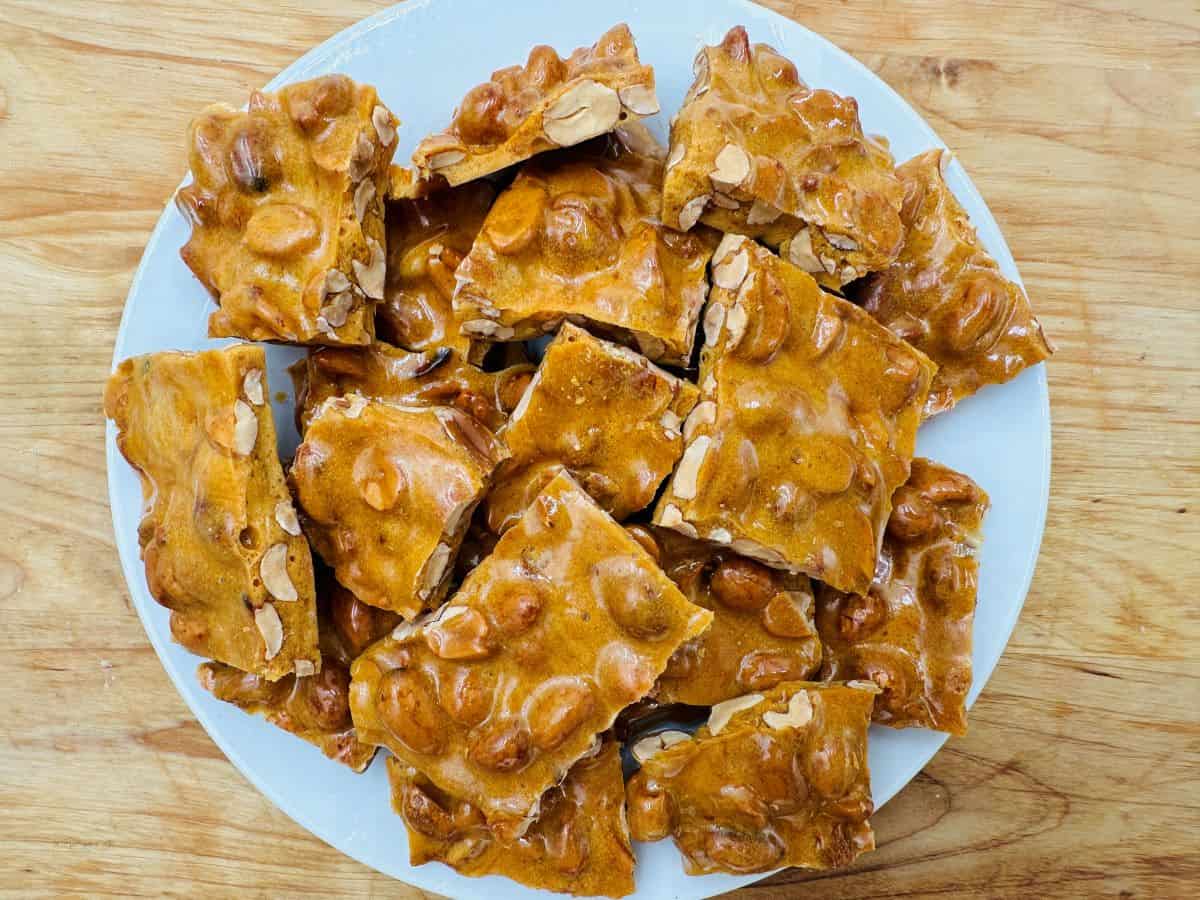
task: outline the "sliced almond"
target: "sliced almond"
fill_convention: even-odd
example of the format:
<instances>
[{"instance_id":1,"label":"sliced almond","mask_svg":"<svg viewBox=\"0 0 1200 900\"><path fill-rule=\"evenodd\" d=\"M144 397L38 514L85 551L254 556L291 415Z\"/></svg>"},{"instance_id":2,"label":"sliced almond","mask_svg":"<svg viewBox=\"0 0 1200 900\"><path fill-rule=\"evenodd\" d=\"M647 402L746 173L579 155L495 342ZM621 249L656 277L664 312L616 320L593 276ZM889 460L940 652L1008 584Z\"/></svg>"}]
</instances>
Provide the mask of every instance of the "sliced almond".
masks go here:
<instances>
[{"instance_id":1,"label":"sliced almond","mask_svg":"<svg viewBox=\"0 0 1200 900\"><path fill-rule=\"evenodd\" d=\"M366 213L368 207L375 197L376 193L374 182L369 179L363 179L359 184L355 191L353 200L356 218L357 221L362 222Z\"/></svg>"},{"instance_id":2,"label":"sliced almond","mask_svg":"<svg viewBox=\"0 0 1200 900\"><path fill-rule=\"evenodd\" d=\"M345 324L351 311L355 305L355 297L353 291L347 290L333 296L327 304L323 306L320 314L331 328L339 328Z\"/></svg>"},{"instance_id":3,"label":"sliced almond","mask_svg":"<svg viewBox=\"0 0 1200 900\"><path fill-rule=\"evenodd\" d=\"M738 252L724 257L721 262L713 267L712 274L713 283L726 290L736 291L745 279L749 269L749 252L743 249Z\"/></svg>"},{"instance_id":4,"label":"sliced almond","mask_svg":"<svg viewBox=\"0 0 1200 900\"><path fill-rule=\"evenodd\" d=\"M326 272L324 283L324 290L325 294L335 294L351 289L351 282L345 273L338 269L331 269Z\"/></svg>"},{"instance_id":5,"label":"sliced almond","mask_svg":"<svg viewBox=\"0 0 1200 900\"><path fill-rule=\"evenodd\" d=\"M713 205L728 210L738 210L741 206L740 202L734 198L720 191L714 191L712 198Z\"/></svg>"},{"instance_id":6,"label":"sliced almond","mask_svg":"<svg viewBox=\"0 0 1200 900\"><path fill-rule=\"evenodd\" d=\"M357 419L366 407L368 402L366 398L358 393L354 393L342 398L337 398L340 402L337 404L342 411L345 418L352 419Z\"/></svg>"},{"instance_id":7,"label":"sliced almond","mask_svg":"<svg viewBox=\"0 0 1200 900\"><path fill-rule=\"evenodd\" d=\"M589 78L565 90L543 113L543 129L548 139L561 146L571 146L610 131L617 125L621 111L621 100L614 90Z\"/></svg>"},{"instance_id":8,"label":"sliced almond","mask_svg":"<svg viewBox=\"0 0 1200 900\"><path fill-rule=\"evenodd\" d=\"M391 113L383 105L376 105L372 112L372 122L380 142L385 147L390 145L396 137L396 132Z\"/></svg>"},{"instance_id":9,"label":"sliced almond","mask_svg":"<svg viewBox=\"0 0 1200 900\"><path fill-rule=\"evenodd\" d=\"M446 543L439 543L427 561L422 576L422 585L419 594L422 599L426 598L440 583L450 561L451 549Z\"/></svg>"},{"instance_id":10,"label":"sliced almond","mask_svg":"<svg viewBox=\"0 0 1200 900\"><path fill-rule=\"evenodd\" d=\"M691 735L686 732L674 730L667 730L643 737L632 745L630 749L631 754L638 763L643 764L660 752L674 745L691 739Z\"/></svg>"},{"instance_id":11,"label":"sliced almond","mask_svg":"<svg viewBox=\"0 0 1200 900\"><path fill-rule=\"evenodd\" d=\"M800 690L789 699L787 710L782 713L770 711L764 713L762 719L765 724L772 729L795 728L805 727L812 720L813 712L812 703L806 690Z\"/></svg>"},{"instance_id":12,"label":"sliced almond","mask_svg":"<svg viewBox=\"0 0 1200 900\"><path fill-rule=\"evenodd\" d=\"M696 432L700 427L715 424L717 408L715 402L711 400L704 400L695 406L684 424L683 435L686 442L691 443Z\"/></svg>"},{"instance_id":13,"label":"sliced almond","mask_svg":"<svg viewBox=\"0 0 1200 900\"><path fill-rule=\"evenodd\" d=\"M672 409L665 410L660 418L660 424L667 432L669 438L675 435L678 431L683 421L681 417Z\"/></svg>"},{"instance_id":14,"label":"sliced almond","mask_svg":"<svg viewBox=\"0 0 1200 900\"><path fill-rule=\"evenodd\" d=\"M829 243L834 247L840 250L851 252L860 248L856 241L849 237L833 233L826 232L824 236Z\"/></svg>"},{"instance_id":15,"label":"sliced almond","mask_svg":"<svg viewBox=\"0 0 1200 900\"><path fill-rule=\"evenodd\" d=\"M278 654L282 646L283 640L283 629L280 617L272 604L268 602L254 611L255 624L264 641L266 649L265 658L269 661Z\"/></svg>"},{"instance_id":16,"label":"sliced almond","mask_svg":"<svg viewBox=\"0 0 1200 900\"><path fill-rule=\"evenodd\" d=\"M501 341L511 339L515 334L514 329L486 319L469 320L461 325L461 329L464 334L481 336Z\"/></svg>"},{"instance_id":17,"label":"sliced almond","mask_svg":"<svg viewBox=\"0 0 1200 900\"><path fill-rule=\"evenodd\" d=\"M639 84L634 84L618 90L618 96L622 104L633 113L640 116L649 116L660 112L660 105L653 88Z\"/></svg>"},{"instance_id":18,"label":"sliced almond","mask_svg":"<svg viewBox=\"0 0 1200 900\"><path fill-rule=\"evenodd\" d=\"M672 143L665 165L665 171L668 171L680 162L684 157L686 150L685 146L682 142Z\"/></svg>"},{"instance_id":19,"label":"sliced almond","mask_svg":"<svg viewBox=\"0 0 1200 900\"><path fill-rule=\"evenodd\" d=\"M706 396L711 396L715 393L716 387L716 379L710 371L702 381L700 386L702 394Z\"/></svg>"},{"instance_id":20,"label":"sliced almond","mask_svg":"<svg viewBox=\"0 0 1200 900\"><path fill-rule=\"evenodd\" d=\"M659 524L668 528L678 528L684 521L680 509L674 505L668 504L659 517Z\"/></svg>"},{"instance_id":21,"label":"sliced almond","mask_svg":"<svg viewBox=\"0 0 1200 900\"><path fill-rule=\"evenodd\" d=\"M352 183L356 183L365 177L370 172L374 165L375 147L367 132L364 130L359 132L348 166L348 174Z\"/></svg>"},{"instance_id":22,"label":"sliced almond","mask_svg":"<svg viewBox=\"0 0 1200 900\"><path fill-rule=\"evenodd\" d=\"M235 421L233 450L239 455L248 456L253 452L256 444L258 431L258 418L253 409L245 402L239 399L234 402L234 417Z\"/></svg>"},{"instance_id":23,"label":"sliced almond","mask_svg":"<svg viewBox=\"0 0 1200 900\"><path fill-rule=\"evenodd\" d=\"M285 602L293 602L299 599L297 591L289 575L287 568L289 547L286 543L277 543L269 548L263 555L260 564L260 575L267 590L275 599Z\"/></svg>"},{"instance_id":24,"label":"sliced almond","mask_svg":"<svg viewBox=\"0 0 1200 900\"><path fill-rule=\"evenodd\" d=\"M772 205L756 199L753 203L747 215L747 225L769 224L777 220L783 214L780 210Z\"/></svg>"},{"instance_id":25,"label":"sliced almond","mask_svg":"<svg viewBox=\"0 0 1200 900\"><path fill-rule=\"evenodd\" d=\"M746 151L736 144L729 143L719 152L715 160L715 167L710 173L710 178L715 186L724 190L730 190L739 186L749 177L751 170L751 161Z\"/></svg>"},{"instance_id":26,"label":"sliced almond","mask_svg":"<svg viewBox=\"0 0 1200 900\"><path fill-rule=\"evenodd\" d=\"M726 726L732 717L737 713L755 706L762 702L764 698L762 694L749 694L733 698L714 705L711 709L707 725L712 735L718 735Z\"/></svg>"},{"instance_id":27,"label":"sliced almond","mask_svg":"<svg viewBox=\"0 0 1200 900\"><path fill-rule=\"evenodd\" d=\"M311 660L303 659L298 659L294 661L294 672L297 677L308 677L313 675L316 671L315 665Z\"/></svg>"},{"instance_id":28,"label":"sliced almond","mask_svg":"<svg viewBox=\"0 0 1200 900\"><path fill-rule=\"evenodd\" d=\"M812 273L823 272L824 268L816 256L813 250L811 235L806 227L796 232L790 240L786 249L787 257L789 261L806 272Z\"/></svg>"},{"instance_id":29,"label":"sliced almond","mask_svg":"<svg viewBox=\"0 0 1200 900\"><path fill-rule=\"evenodd\" d=\"M301 533L301 528L295 508L290 501L282 500L276 504L274 511L274 518L281 528L290 535L298 537Z\"/></svg>"},{"instance_id":30,"label":"sliced almond","mask_svg":"<svg viewBox=\"0 0 1200 900\"><path fill-rule=\"evenodd\" d=\"M461 150L446 150L432 155L428 157L427 162L428 167L435 170L448 167L464 161L466 157L466 153Z\"/></svg>"},{"instance_id":31,"label":"sliced almond","mask_svg":"<svg viewBox=\"0 0 1200 900\"><path fill-rule=\"evenodd\" d=\"M748 317L745 307L739 302L734 304L727 314L726 323L729 332L728 345L729 350L736 347L744 336L748 322Z\"/></svg>"},{"instance_id":32,"label":"sliced almond","mask_svg":"<svg viewBox=\"0 0 1200 900\"><path fill-rule=\"evenodd\" d=\"M694 227L703 213L710 199L710 195L704 194L693 198L682 207L679 214L679 226L681 231L687 231Z\"/></svg>"},{"instance_id":33,"label":"sliced almond","mask_svg":"<svg viewBox=\"0 0 1200 900\"><path fill-rule=\"evenodd\" d=\"M882 693L882 689L874 681L858 680L851 680L846 682L846 686L853 689L862 690L874 694Z\"/></svg>"},{"instance_id":34,"label":"sliced almond","mask_svg":"<svg viewBox=\"0 0 1200 900\"><path fill-rule=\"evenodd\" d=\"M245 375L243 381L243 393L253 406L262 406L265 400L263 385L263 370L255 368L248 371Z\"/></svg>"},{"instance_id":35,"label":"sliced almond","mask_svg":"<svg viewBox=\"0 0 1200 900\"><path fill-rule=\"evenodd\" d=\"M352 264L359 286L368 297L378 300L383 300L386 265L386 261L383 249L379 242L373 238L368 238L367 242L370 253L370 261L365 265L358 260L353 260Z\"/></svg>"},{"instance_id":36,"label":"sliced almond","mask_svg":"<svg viewBox=\"0 0 1200 900\"><path fill-rule=\"evenodd\" d=\"M694 440L685 450L676 471L672 484L672 489L675 496L684 500L694 499L698 490L698 475L712 442L711 436L703 435Z\"/></svg>"}]
</instances>

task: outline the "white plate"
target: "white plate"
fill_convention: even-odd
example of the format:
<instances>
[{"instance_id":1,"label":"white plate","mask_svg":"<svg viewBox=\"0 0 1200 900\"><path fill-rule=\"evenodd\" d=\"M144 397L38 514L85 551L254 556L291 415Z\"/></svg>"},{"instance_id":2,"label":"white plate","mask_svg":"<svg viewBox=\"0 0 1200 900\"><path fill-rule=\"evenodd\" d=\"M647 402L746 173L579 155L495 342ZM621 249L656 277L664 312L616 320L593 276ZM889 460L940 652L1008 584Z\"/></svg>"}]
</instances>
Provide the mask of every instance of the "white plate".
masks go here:
<instances>
[{"instance_id":1,"label":"white plate","mask_svg":"<svg viewBox=\"0 0 1200 900\"><path fill-rule=\"evenodd\" d=\"M942 143L918 114L867 68L819 36L778 15L741 0L699 0L666 4L619 0L532 0L502 5L490 0L415 0L363 20L305 55L273 80L268 88L337 71L375 85L384 101L403 120L396 160L403 163L423 134L445 127L452 109L465 92L496 69L523 61L533 43L549 43L563 55L623 20L633 29L642 61L654 65L664 113L651 122L661 137L692 79L691 62L701 43L716 43L732 25L746 24L752 41L767 41L795 62L804 80L858 98L865 129L886 135L898 161ZM255 786L302 826L353 858L415 886L457 897L486 896L491 900L534 895L530 891L502 878L466 879L439 863L410 868L403 822L391 811L382 754L361 777L324 758L315 748L204 693L193 676L199 660L170 640L167 612L148 595L136 537L142 502L137 478L116 452L112 424L108 426L109 489L117 542L129 590L151 641L182 696L225 754ZM1036 366L1005 386L989 388L921 429L917 451L971 475L991 496L992 508L986 519L975 629L973 702L995 667L1018 616L1034 570L1045 519L1049 481L1050 442L1048 397L1044 367ZM115 346L114 363L135 354L168 349L201 349L222 344L204 337L212 302L178 257L189 229L171 204L154 229L131 288ZM928 762L946 738L936 732L875 727L871 730L870 763L876 806L884 804ZM638 846L637 898L708 897L763 877L686 877L671 842ZM949 169L949 182L1007 276L1018 279L1015 263L993 218L959 163ZM291 388L283 370L298 351L267 347L272 392ZM274 409L285 454L295 446L290 400Z\"/></svg>"}]
</instances>

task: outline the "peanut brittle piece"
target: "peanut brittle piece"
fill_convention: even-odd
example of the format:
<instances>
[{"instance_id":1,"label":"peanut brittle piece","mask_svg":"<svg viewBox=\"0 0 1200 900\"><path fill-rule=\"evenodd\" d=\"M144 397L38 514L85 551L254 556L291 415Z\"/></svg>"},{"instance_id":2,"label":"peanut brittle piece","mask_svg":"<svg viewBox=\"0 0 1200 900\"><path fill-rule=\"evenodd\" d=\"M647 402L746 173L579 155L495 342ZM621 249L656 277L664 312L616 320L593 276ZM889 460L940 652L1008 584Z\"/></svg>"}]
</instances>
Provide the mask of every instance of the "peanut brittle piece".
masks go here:
<instances>
[{"instance_id":1,"label":"peanut brittle piece","mask_svg":"<svg viewBox=\"0 0 1200 900\"><path fill-rule=\"evenodd\" d=\"M707 628L712 614L689 603L642 548L564 472L555 478L520 520L501 537L490 556L468 575L456 595L432 615L403 625L356 660L352 668L351 711L361 740L384 745L446 792L478 807L489 823L508 835L521 833L537 815L540 799L592 745L594 736L609 728L621 709L648 693L676 647Z\"/></svg>"},{"instance_id":2,"label":"peanut brittle piece","mask_svg":"<svg viewBox=\"0 0 1200 900\"><path fill-rule=\"evenodd\" d=\"M467 362L461 354L446 347L418 352L407 352L377 341L366 349L324 348L311 351L291 368L296 398L297 427L302 434L313 417L329 398L355 394L400 405L425 406L451 406L468 413L493 432L503 425L521 397L534 372L533 364L523 363L495 372L487 372Z\"/></svg>"},{"instance_id":3,"label":"peanut brittle piece","mask_svg":"<svg viewBox=\"0 0 1200 900\"><path fill-rule=\"evenodd\" d=\"M483 345L460 332L461 320L456 316L451 302L456 285L455 270L469 251L497 194L494 186L484 180L457 188L428 192L422 197L389 201L387 212L388 264L384 301L378 310L376 325L379 338L412 351L449 347L475 361Z\"/></svg>"},{"instance_id":4,"label":"peanut brittle piece","mask_svg":"<svg viewBox=\"0 0 1200 900\"><path fill-rule=\"evenodd\" d=\"M289 474L313 549L334 569L337 579L364 602L411 618L438 603L444 594L452 562L474 508L486 491L496 464L508 454L491 433L468 414L450 407L398 406L352 394L327 400L310 422Z\"/></svg>"},{"instance_id":5,"label":"peanut brittle piece","mask_svg":"<svg viewBox=\"0 0 1200 900\"><path fill-rule=\"evenodd\" d=\"M903 193L884 141L864 134L855 100L823 89L810 89L798 76L795 66L767 44L750 45L744 27L732 28L719 45L703 48L695 61L696 78L672 126L663 197L663 222L686 231L702 220L722 230L766 238L781 249L781 254L808 272L827 274L839 285L889 265L899 254L904 235L899 216Z\"/></svg>"},{"instance_id":6,"label":"peanut brittle piece","mask_svg":"<svg viewBox=\"0 0 1200 900\"><path fill-rule=\"evenodd\" d=\"M126 359L111 376L105 389L105 413L117 425L117 447L140 476L146 506L138 534L150 594L169 610L172 638L192 652L275 681L294 671L313 673L320 667L312 561L308 545L301 532L278 458L263 348L239 343L226 349L198 353L166 352Z\"/></svg>"},{"instance_id":7,"label":"peanut brittle piece","mask_svg":"<svg viewBox=\"0 0 1200 900\"><path fill-rule=\"evenodd\" d=\"M496 483L486 502L490 528L498 533L513 524L556 473L566 469L606 512L620 520L649 505L682 453L681 424L697 402L698 390L690 383L669 374L627 348L604 341L567 322L551 344L511 418L499 434L512 454L497 471Z\"/></svg>"},{"instance_id":8,"label":"peanut brittle piece","mask_svg":"<svg viewBox=\"0 0 1200 900\"><path fill-rule=\"evenodd\" d=\"M744 236L727 235L714 256L713 286L705 316L705 340L700 369L702 399L684 425L685 452L655 511L654 523L731 546L734 551L779 568L803 572L844 590L866 591L872 579L895 489L907 479L921 412L936 366L852 304L821 291L810 276Z\"/></svg>"},{"instance_id":9,"label":"peanut brittle piece","mask_svg":"<svg viewBox=\"0 0 1200 900\"><path fill-rule=\"evenodd\" d=\"M686 364L690 358L698 318L707 288L706 266L716 243L715 233L705 229L686 235L666 229L659 220L661 201L661 150L643 130L624 128L620 134L564 155L536 160L524 166L511 186L499 196L457 275L459 283L454 303L467 335L501 341L524 340L555 330L565 318L587 323L659 362Z\"/></svg>"},{"instance_id":10,"label":"peanut brittle piece","mask_svg":"<svg viewBox=\"0 0 1200 900\"><path fill-rule=\"evenodd\" d=\"M876 683L882 691L875 701L874 720L893 727L926 727L959 735L966 734L966 696L972 680L972 629L977 593L978 563L975 554L989 497L971 479L937 463L917 457L907 483L896 492L875 582L865 594L846 594L823 585L818 591L816 621L826 651L820 677L832 680L864 679Z\"/></svg>"},{"instance_id":11,"label":"peanut brittle piece","mask_svg":"<svg viewBox=\"0 0 1200 900\"><path fill-rule=\"evenodd\" d=\"M498 171L547 150L574 145L614 130L617 126L659 112L653 69L640 63L632 34L622 23L607 31L593 47L576 49L564 62L550 46L534 46L524 67L514 66L496 71L489 80L469 91L461 102L447 131L424 138L412 156L421 177L441 176L454 186Z\"/></svg>"},{"instance_id":12,"label":"peanut brittle piece","mask_svg":"<svg viewBox=\"0 0 1200 900\"><path fill-rule=\"evenodd\" d=\"M358 742L349 710L349 665L366 644L386 634L401 621L395 614L362 604L330 576L318 577L318 616L322 665L321 672L305 676L289 675L274 682L218 662L203 663L196 672L202 687L218 699L235 705L316 746L328 757L358 772L364 771L375 755L376 747Z\"/></svg>"},{"instance_id":13,"label":"peanut brittle piece","mask_svg":"<svg viewBox=\"0 0 1200 900\"><path fill-rule=\"evenodd\" d=\"M1048 359L1052 350L1022 288L1003 276L996 261L983 249L965 211L944 180L943 166L950 162L950 151L932 150L907 161L897 171L906 192L901 217L906 230L906 241L898 259L883 271L873 274L852 297L880 322L924 352L940 366L925 408L926 416L942 412L987 385L1009 381L1026 368Z\"/></svg>"},{"instance_id":14,"label":"peanut brittle piece","mask_svg":"<svg viewBox=\"0 0 1200 900\"><path fill-rule=\"evenodd\" d=\"M820 667L822 650L813 619L813 593L808 577L779 571L733 553L729 548L689 538L671 530L634 525L628 530L657 557L660 566L691 602L714 612L713 626L675 651L653 694L658 703L709 706L748 692L765 690L785 681L808 680Z\"/></svg>"},{"instance_id":15,"label":"peanut brittle piece","mask_svg":"<svg viewBox=\"0 0 1200 900\"><path fill-rule=\"evenodd\" d=\"M246 112L221 104L209 107L190 124L189 159L193 182L178 192L175 202L193 230L180 255L217 301L220 308L209 319L209 336L310 344L369 344L374 332L374 307L384 297L385 251L383 198L389 183L389 164L396 145L396 119L379 100L374 88L336 74L284 87L277 94L253 93Z\"/></svg>"},{"instance_id":16,"label":"peanut brittle piece","mask_svg":"<svg viewBox=\"0 0 1200 900\"><path fill-rule=\"evenodd\" d=\"M677 733L665 741L655 736L634 746L634 755L645 761L626 786L631 834L638 841L656 841L671 836L682 855L687 874L763 872L789 866L828 870L845 866L874 847L874 835L868 820L873 811L867 759L867 737L875 685L786 682L764 693L737 697L713 708L708 724L690 738Z\"/></svg>"},{"instance_id":17,"label":"peanut brittle piece","mask_svg":"<svg viewBox=\"0 0 1200 900\"><path fill-rule=\"evenodd\" d=\"M394 809L406 822L411 866L441 861L466 876L501 875L531 888L588 896L622 897L634 891L634 860L625 814L625 791L618 743L610 739L598 744L596 753L576 761L562 783L551 788L543 798L538 817L520 839L508 839L495 833L475 806L440 790L427 778L393 756L386 760Z\"/></svg>"}]
</instances>

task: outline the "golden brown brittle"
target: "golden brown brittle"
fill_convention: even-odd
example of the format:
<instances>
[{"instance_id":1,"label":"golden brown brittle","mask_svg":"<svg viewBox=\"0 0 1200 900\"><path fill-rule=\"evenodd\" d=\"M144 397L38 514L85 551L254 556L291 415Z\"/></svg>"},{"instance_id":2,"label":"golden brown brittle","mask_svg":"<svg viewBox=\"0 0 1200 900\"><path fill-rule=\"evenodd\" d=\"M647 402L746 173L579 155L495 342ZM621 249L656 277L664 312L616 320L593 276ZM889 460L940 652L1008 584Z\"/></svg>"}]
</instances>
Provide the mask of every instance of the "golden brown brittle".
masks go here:
<instances>
[{"instance_id":1,"label":"golden brown brittle","mask_svg":"<svg viewBox=\"0 0 1200 900\"><path fill-rule=\"evenodd\" d=\"M454 314L452 299L456 284L455 271L470 249L495 198L496 188L484 180L457 188L433 191L415 199L392 200L387 207L388 265L384 302L378 309L376 325L379 338L412 351L449 347L475 362L483 347L460 332L461 320Z\"/></svg>"},{"instance_id":2,"label":"golden brown brittle","mask_svg":"<svg viewBox=\"0 0 1200 900\"><path fill-rule=\"evenodd\" d=\"M357 741L349 709L349 665L367 644L391 631L401 621L395 614L364 605L326 573L317 577L318 620L322 661L321 672L304 676L288 675L274 682L216 661L202 664L196 672L201 686L219 700L231 703L318 747L326 756L358 772L364 771L375 755L376 747Z\"/></svg>"},{"instance_id":3,"label":"golden brown brittle","mask_svg":"<svg viewBox=\"0 0 1200 900\"><path fill-rule=\"evenodd\" d=\"M696 60L696 78L671 128L671 147L663 190L663 222L686 231L702 220L722 230L765 238L792 262L810 273L827 275L836 286L888 265L899 253L903 238L899 215L903 191L893 171L893 160L883 140L863 134L856 101L823 89L811 89L799 79L795 66L767 44L750 45L744 27L732 28L719 45L702 48Z\"/></svg>"},{"instance_id":4,"label":"golden brown brittle","mask_svg":"<svg viewBox=\"0 0 1200 900\"><path fill-rule=\"evenodd\" d=\"M314 549L334 570L338 580L365 603L394 611L409 619L438 603L445 591L452 561L474 508L485 492L496 464L508 454L492 434L474 418L453 407L398 406L354 394L329 399L310 421L289 475Z\"/></svg>"},{"instance_id":5,"label":"golden brown brittle","mask_svg":"<svg viewBox=\"0 0 1200 900\"><path fill-rule=\"evenodd\" d=\"M823 870L846 866L862 853L874 849L874 836L867 818L873 813L867 758L867 737L874 686L788 682L767 692L734 699L714 708L708 724L689 739L678 740L646 759L626 787L630 826L634 840L655 841L671 836L680 851L688 874L762 872L790 865Z\"/></svg>"},{"instance_id":6,"label":"golden brown brittle","mask_svg":"<svg viewBox=\"0 0 1200 900\"><path fill-rule=\"evenodd\" d=\"M705 316L705 340L700 369L702 398L684 426L685 452L655 511L654 523L723 544L774 567L803 572L844 590L866 591L871 581L895 489L907 479L921 412L935 368L926 357L882 327L860 308L822 291L810 276L743 236L727 235L714 255L713 286Z\"/></svg>"},{"instance_id":7,"label":"golden brown brittle","mask_svg":"<svg viewBox=\"0 0 1200 900\"><path fill-rule=\"evenodd\" d=\"M898 260L872 276L852 297L888 328L930 356L940 366L924 411L927 416L942 412L986 385L1007 382L1027 367L1047 359L1052 350L1022 288L1004 277L995 261L981 245L967 215L944 179L943 166L951 159L948 150L932 150L913 158L896 170L906 191L901 216L907 236Z\"/></svg>"},{"instance_id":8,"label":"golden brown brittle","mask_svg":"<svg viewBox=\"0 0 1200 900\"><path fill-rule=\"evenodd\" d=\"M388 185L388 166L396 145L396 119L379 101L375 89L336 74L285 87L276 94L253 93L247 112L218 103L193 120L189 134L189 158L193 182L177 193L177 206L193 226L191 236L180 255L212 294L220 307L209 319L209 336L313 344L367 344L372 338L375 303L383 298L385 259L383 197Z\"/></svg>"},{"instance_id":9,"label":"golden brown brittle","mask_svg":"<svg viewBox=\"0 0 1200 900\"><path fill-rule=\"evenodd\" d=\"M539 799L592 745L594 736L610 728L619 710L648 693L675 648L707 627L712 614L687 602L650 556L564 472L551 482L518 523L502 536L492 553L470 573L455 596L430 617L400 626L392 636L373 645L352 665L351 710L361 740L384 745L443 790L478 807L490 823L517 835L537 816Z\"/></svg>"},{"instance_id":10,"label":"golden brown brittle","mask_svg":"<svg viewBox=\"0 0 1200 900\"><path fill-rule=\"evenodd\" d=\"M596 754L575 762L563 782L551 788L543 799L538 818L520 838L510 840L493 832L476 806L440 791L430 780L394 757L387 760L393 807L404 819L408 830L410 865L421 865L431 861L442 861L468 877L499 874L532 888L588 896L622 897L632 892L634 859L624 812L625 796L619 747L612 739L602 742Z\"/></svg>"},{"instance_id":11,"label":"golden brown brittle","mask_svg":"<svg viewBox=\"0 0 1200 900\"><path fill-rule=\"evenodd\" d=\"M512 453L498 471L486 503L490 528L499 533L515 522L553 476L565 468L607 513L620 520L651 503L662 481L671 471L683 450L680 426L699 398L696 387L662 370L629 349L599 339L567 322L545 351L544 357L516 410L499 435Z\"/></svg>"},{"instance_id":12,"label":"golden brown brittle","mask_svg":"<svg viewBox=\"0 0 1200 900\"><path fill-rule=\"evenodd\" d=\"M497 198L472 249L457 272L459 283L454 303L466 334L497 341L529 339L555 330L564 319L588 323L659 362L686 364L690 358L697 322L707 287L706 267L717 238L707 228L687 235L666 229L660 221L661 150L643 130L625 128L618 135L565 154L541 158L524 166L511 186Z\"/></svg>"},{"instance_id":13,"label":"golden brown brittle","mask_svg":"<svg viewBox=\"0 0 1200 900\"><path fill-rule=\"evenodd\" d=\"M971 479L932 461L916 458L908 481L896 492L875 582L864 595L846 594L824 586L817 593L817 623L826 651L821 677L832 680L865 679L876 683L882 691L875 701L874 720L893 727L926 727L961 735L967 731L965 699L971 683L972 626L976 602L978 563L975 555L988 497Z\"/></svg>"},{"instance_id":14,"label":"golden brown brittle","mask_svg":"<svg viewBox=\"0 0 1200 900\"><path fill-rule=\"evenodd\" d=\"M653 694L661 704L686 704L708 706L750 692L768 689L784 681L808 680L820 667L822 650L813 619L813 593L808 577L777 571L711 543L696 540L667 529L629 526L638 541L655 546L660 566L691 602L714 612L713 626L675 651Z\"/></svg>"},{"instance_id":15,"label":"golden brown brittle","mask_svg":"<svg viewBox=\"0 0 1200 900\"><path fill-rule=\"evenodd\" d=\"M147 505L138 532L150 593L169 610L172 637L192 652L277 681L295 669L316 671L320 666L311 554L296 519L279 460L262 347L243 344L201 353L163 352L124 360L105 386L105 413L118 427L117 446L139 475Z\"/></svg>"},{"instance_id":16,"label":"golden brown brittle","mask_svg":"<svg viewBox=\"0 0 1200 900\"><path fill-rule=\"evenodd\" d=\"M541 44L531 49L526 65L503 68L465 95L448 130L424 138L412 156L422 177L442 176L453 186L493 173L547 150L571 146L613 130L619 125L658 112L653 69L640 63L633 37L626 25L620 24L607 31L593 47L576 49L567 60L562 60L552 48Z\"/></svg>"},{"instance_id":17,"label":"golden brown brittle","mask_svg":"<svg viewBox=\"0 0 1200 900\"><path fill-rule=\"evenodd\" d=\"M461 354L447 347L411 353L377 341L366 349L323 348L311 352L291 368L297 402L297 428L302 432L327 399L357 393L368 398L384 400L394 404L421 406L451 406L469 414L494 433L503 425L521 397L536 368L528 362L488 373L465 361Z\"/></svg>"}]
</instances>

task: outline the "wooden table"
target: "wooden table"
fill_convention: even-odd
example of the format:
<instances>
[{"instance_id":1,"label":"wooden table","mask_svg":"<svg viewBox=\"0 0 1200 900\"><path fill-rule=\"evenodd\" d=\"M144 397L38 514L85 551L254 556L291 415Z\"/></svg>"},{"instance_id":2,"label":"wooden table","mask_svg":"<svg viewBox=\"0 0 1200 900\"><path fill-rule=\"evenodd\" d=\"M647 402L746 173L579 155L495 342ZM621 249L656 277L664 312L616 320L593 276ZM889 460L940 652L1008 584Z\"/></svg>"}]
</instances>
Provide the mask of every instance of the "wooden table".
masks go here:
<instances>
[{"instance_id":1,"label":"wooden table","mask_svg":"<svg viewBox=\"0 0 1200 900\"><path fill-rule=\"evenodd\" d=\"M971 716L971 735L954 741L876 819L880 849L845 874L813 878L791 872L742 893L747 897L1180 897L1200 893L1200 726L1200 562L1200 15L1193 0L972 3L776 2L770 4L855 53L905 96L957 152L1001 222L1043 322L1059 348L1049 368L1054 434L1053 494L1039 568L1013 641ZM153 223L185 168L183 134L189 117L213 99L236 103L310 47L378 7L362 0L293 4L284 18L249 0L2 2L0 6L0 331L0 679L0 887L17 895L56 894L420 895L339 854L287 819L237 773L190 715L160 666L130 605L114 548L106 492L100 395L126 290Z\"/></svg>"}]
</instances>

